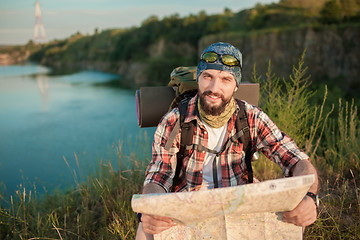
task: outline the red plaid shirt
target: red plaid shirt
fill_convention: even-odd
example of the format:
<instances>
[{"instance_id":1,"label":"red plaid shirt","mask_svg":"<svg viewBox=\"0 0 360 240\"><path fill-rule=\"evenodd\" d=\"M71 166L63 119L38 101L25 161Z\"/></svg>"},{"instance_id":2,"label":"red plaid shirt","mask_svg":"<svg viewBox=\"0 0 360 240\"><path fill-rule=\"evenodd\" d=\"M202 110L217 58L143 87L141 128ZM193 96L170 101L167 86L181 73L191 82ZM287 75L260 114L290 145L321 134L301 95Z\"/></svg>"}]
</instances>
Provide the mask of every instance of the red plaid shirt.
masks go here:
<instances>
[{"instance_id":1,"label":"red plaid shirt","mask_svg":"<svg viewBox=\"0 0 360 240\"><path fill-rule=\"evenodd\" d=\"M291 167L295 165L299 160L306 160L310 158L301 150L297 146L291 138L281 131L265 113L258 108L245 102L246 111L248 115L248 119L252 144L256 151L258 150L264 153L266 157L278 164L281 168L285 176L289 176ZM152 160L148 166L146 172L146 176L144 184L155 183L163 187L168 193L171 189L177 163L177 155L180 145L180 130L175 139L171 148L168 152L164 147L180 115L178 108L174 108L163 117L155 132L152 148ZM226 150L220 156L222 176L222 187L234 186L248 183L244 152L241 143L235 142ZM183 159L182 171L186 169L185 173L185 177L179 188L186 191L198 190L202 184L203 174L202 176L203 163L206 152L201 152L190 150L189 156ZM208 141L208 134L204 125L197 115L196 100L196 96L190 100L187 115L184 121L189 122L193 120L197 121L193 138L193 143L207 147ZM229 121L227 127L226 140L236 133L235 124L236 117L240 107L236 105L237 109Z\"/></svg>"}]
</instances>

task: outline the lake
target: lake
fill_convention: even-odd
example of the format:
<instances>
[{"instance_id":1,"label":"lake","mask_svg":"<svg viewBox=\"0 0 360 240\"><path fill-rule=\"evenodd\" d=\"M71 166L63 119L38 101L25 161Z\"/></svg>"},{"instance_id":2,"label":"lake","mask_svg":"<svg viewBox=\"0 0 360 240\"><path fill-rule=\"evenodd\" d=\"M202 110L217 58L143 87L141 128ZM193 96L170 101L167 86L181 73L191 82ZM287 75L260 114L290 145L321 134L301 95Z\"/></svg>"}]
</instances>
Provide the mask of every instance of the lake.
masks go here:
<instances>
[{"instance_id":1,"label":"lake","mask_svg":"<svg viewBox=\"0 0 360 240\"><path fill-rule=\"evenodd\" d=\"M75 185L73 171L82 172L82 177L86 177L87 172L97 166L100 160L116 162L116 155L113 145L122 145L123 153L127 154L138 146L136 140L147 134L149 143L144 152L150 152L154 129L140 129L137 124L135 98L135 91L127 90L108 84L119 79L120 75L91 71L86 71L65 75L51 75L50 69L37 65L29 64L18 66L0 66L0 192L11 194L20 187L34 188L34 184L38 192L50 192L56 188L65 189ZM78 157L80 168L76 162L75 153Z\"/></svg>"}]
</instances>

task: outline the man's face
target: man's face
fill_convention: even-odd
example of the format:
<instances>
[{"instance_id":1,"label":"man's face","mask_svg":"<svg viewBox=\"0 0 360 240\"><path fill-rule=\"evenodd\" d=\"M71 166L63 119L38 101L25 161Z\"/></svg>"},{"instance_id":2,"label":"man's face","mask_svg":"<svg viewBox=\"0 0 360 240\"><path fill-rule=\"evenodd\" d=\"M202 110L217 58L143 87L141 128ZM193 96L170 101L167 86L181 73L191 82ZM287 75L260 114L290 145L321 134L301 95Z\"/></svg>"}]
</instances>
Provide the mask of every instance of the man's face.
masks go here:
<instances>
[{"instance_id":1,"label":"man's face","mask_svg":"<svg viewBox=\"0 0 360 240\"><path fill-rule=\"evenodd\" d=\"M198 79L199 92L200 104L205 113L216 116L220 115L224 111L226 106L229 102L233 94L237 89L236 82L234 76L229 72L211 69L203 70Z\"/></svg>"}]
</instances>

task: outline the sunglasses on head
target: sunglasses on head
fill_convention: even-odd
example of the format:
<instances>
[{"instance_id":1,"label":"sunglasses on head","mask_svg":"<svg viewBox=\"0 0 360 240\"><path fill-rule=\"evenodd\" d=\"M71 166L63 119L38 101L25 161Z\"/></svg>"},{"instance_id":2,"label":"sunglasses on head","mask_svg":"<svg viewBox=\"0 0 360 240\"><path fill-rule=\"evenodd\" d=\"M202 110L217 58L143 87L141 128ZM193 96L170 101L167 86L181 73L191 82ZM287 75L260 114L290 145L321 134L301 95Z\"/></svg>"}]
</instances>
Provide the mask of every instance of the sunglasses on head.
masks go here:
<instances>
[{"instance_id":1,"label":"sunglasses on head","mask_svg":"<svg viewBox=\"0 0 360 240\"><path fill-rule=\"evenodd\" d=\"M239 60L233 56L228 54L225 54L221 55L214 52L206 52L201 56L201 60L202 60L208 63L212 63L216 62L217 59L221 59L220 60L223 64L231 67L235 66L239 66L241 68Z\"/></svg>"}]
</instances>

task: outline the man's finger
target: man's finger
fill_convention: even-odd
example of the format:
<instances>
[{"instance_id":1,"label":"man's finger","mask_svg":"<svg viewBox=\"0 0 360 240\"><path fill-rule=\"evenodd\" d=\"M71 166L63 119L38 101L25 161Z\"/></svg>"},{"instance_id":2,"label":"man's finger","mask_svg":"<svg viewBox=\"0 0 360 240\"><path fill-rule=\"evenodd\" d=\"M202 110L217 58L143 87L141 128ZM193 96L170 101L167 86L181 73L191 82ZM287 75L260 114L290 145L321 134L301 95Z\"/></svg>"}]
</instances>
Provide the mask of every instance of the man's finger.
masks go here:
<instances>
[{"instance_id":1,"label":"man's finger","mask_svg":"<svg viewBox=\"0 0 360 240\"><path fill-rule=\"evenodd\" d=\"M145 232L152 234L157 234L170 228L171 227L176 225L171 218L158 216L143 214L141 218L142 224L142 226Z\"/></svg>"}]
</instances>

